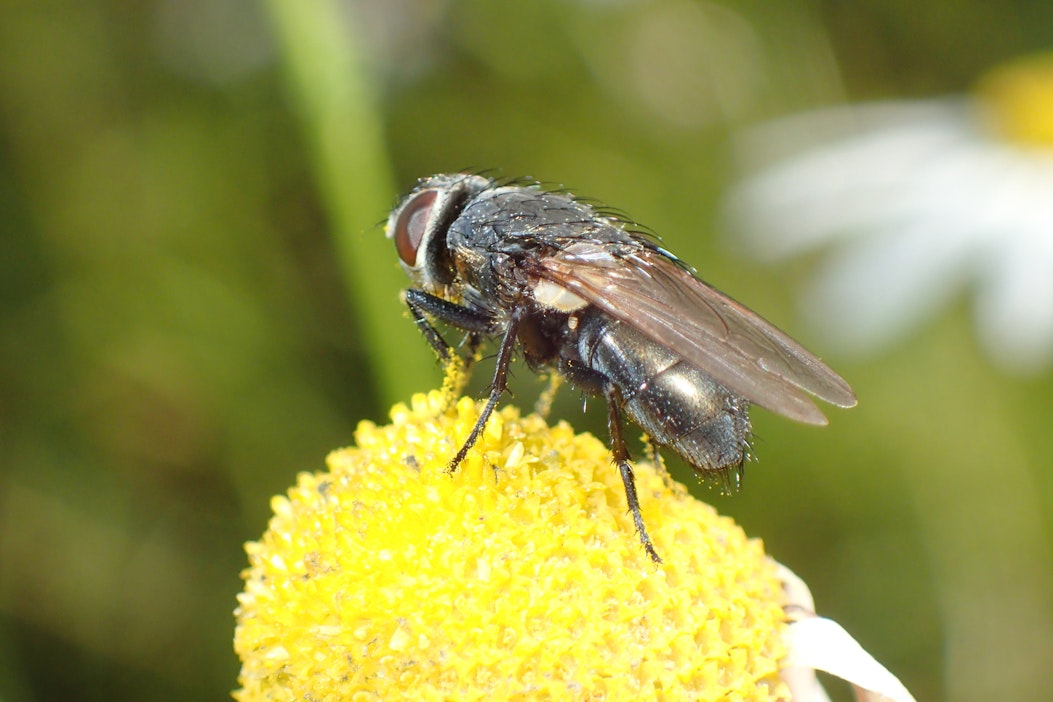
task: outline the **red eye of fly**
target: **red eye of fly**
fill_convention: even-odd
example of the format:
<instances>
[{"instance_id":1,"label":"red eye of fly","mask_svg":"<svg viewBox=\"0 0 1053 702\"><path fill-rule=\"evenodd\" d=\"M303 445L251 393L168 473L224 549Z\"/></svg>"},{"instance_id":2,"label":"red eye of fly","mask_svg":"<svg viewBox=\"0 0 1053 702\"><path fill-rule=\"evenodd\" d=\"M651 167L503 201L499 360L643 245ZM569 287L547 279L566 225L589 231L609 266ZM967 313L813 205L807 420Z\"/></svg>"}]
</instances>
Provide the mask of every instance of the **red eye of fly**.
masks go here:
<instances>
[{"instance_id":1,"label":"red eye of fly","mask_svg":"<svg viewBox=\"0 0 1053 702\"><path fill-rule=\"evenodd\" d=\"M416 265L417 253L428 225L429 219L438 194L436 190L426 190L413 196L411 200L404 205L395 224L393 236L399 257L407 265L412 267Z\"/></svg>"}]
</instances>

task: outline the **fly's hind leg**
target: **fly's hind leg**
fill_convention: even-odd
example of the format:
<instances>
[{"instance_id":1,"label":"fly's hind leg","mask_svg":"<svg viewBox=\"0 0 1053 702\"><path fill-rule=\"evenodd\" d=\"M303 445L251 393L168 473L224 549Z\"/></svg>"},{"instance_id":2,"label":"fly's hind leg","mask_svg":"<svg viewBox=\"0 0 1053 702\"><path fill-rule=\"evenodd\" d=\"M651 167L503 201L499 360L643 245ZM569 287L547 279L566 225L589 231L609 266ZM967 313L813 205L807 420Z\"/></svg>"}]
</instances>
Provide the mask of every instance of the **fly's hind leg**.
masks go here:
<instances>
[{"instance_id":1,"label":"fly's hind leg","mask_svg":"<svg viewBox=\"0 0 1053 702\"><path fill-rule=\"evenodd\" d=\"M641 511L628 449L624 437L621 409L622 401L621 394L613 383L606 381L604 391L608 406L609 418L608 422L611 441L611 449L614 460L619 469L623 483L629 508L637 532L644 549L655 563L662 562L653 545L644 523Z\"/></svg>"},{"instance_id":2,"label":"fly's hind leg","mask_svg":"<svg viewBox=\"0 0 1053 702\"><path fill-rule=\"evenodd\" d=\"M628 448L624 436L622 414L623 398L617 386L605 375L576 363L564 363L560 369L571 383L590 394L598 395L602 394L606 399L608 408L608 425L610 437L612 457L620 472L629 508L638 536L645 551L655 563L663 563L655 549L646 528L642 515Z\"/></svg>"}]
</instances>

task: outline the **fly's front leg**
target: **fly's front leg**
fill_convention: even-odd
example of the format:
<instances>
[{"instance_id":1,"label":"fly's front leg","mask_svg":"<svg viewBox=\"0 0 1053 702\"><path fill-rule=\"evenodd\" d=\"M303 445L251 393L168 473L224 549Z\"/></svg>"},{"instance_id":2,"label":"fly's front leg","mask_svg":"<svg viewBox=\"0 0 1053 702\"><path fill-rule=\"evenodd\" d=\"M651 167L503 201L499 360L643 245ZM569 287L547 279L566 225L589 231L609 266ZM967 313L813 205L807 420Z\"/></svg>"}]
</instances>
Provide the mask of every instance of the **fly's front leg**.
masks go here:
<instances>
[{"instance_id":1,"label":"fly's front leg","mask_svg":"<svg viewBox=\"0 0 1053 702\"><path fill-rule=\"evenodd\" d=\"M410 289L403 292L402 297L417 327L439 357L444 366L445 378L443 390L449 402L460 394L467 379L469 370L474 363L484 334L493 333L494 321L490 316L468 307L454 303L420 290ZM468 333L467 342L470 357L460 358L455 354L452 346L448 344L431 322L428 317L443 321Z\"/></svg>"},{"instance_id":2,"label":"fly's front leg","mask_svg":"<svg viewBox=\"0 0 1053 702\"><path fill-rule=\"evenodd\" d=\"M447 366L455 360L452 348L429 321L429 317L435 318L468 332L468 346L473 362L484 336L494 334L498 326L493 317L468 307L451 302L421 290L410 289L403 292L403 298L417 326L439 356ZM517 336L522 310L515 310L506 326L500 346L488 400L468 437L450 463L448 470L452 472L458 467L477 440L506 388L509 369L517 340Z\"/></svg>"},{"instance_id":3,"label":"fly's front leg","mask_svg":"<svg viewBox=\"0 0 1053 702\"><path fill-rule=\"evenodd\" d=\"M483 336L494 331L494 321L491 316L468 307L454 303L420 290L409 289L402 292L403 300L409 309L415 324L443 362L449 362L453 354L452 348L429 321L429 317L440 320L469 333L469 348L474 356Z\"/></svg>"}]
</instances>

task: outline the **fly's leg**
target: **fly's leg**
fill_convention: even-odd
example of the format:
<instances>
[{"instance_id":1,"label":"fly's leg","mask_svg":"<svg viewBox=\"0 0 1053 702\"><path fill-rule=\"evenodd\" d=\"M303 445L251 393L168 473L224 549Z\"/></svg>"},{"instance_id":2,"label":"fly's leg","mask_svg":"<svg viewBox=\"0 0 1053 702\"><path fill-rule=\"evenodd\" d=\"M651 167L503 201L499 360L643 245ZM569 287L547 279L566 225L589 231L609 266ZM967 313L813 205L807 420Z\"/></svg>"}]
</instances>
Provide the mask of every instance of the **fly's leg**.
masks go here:
<instances>
[{"instance_id":1,"label":"fly's leg","mask_svg":"<svg viewBox=\"0 0 1053 702\"><path fill-rule=\"evenodd\" d=\"M432 325L428 318L435 318L468 332L469 336L469 347L473 356L476 354L483 335L494 332L494 321L492 317L467 307L453 303L420 290L409 289L402 292L402 297L410 312L415 324L443 362L448 362L453 354L453 349Z\"/></svg>"},{"instance_id":2,"label":"fly's leg","mask_svg":"<svg viewBox=\"0 0 1053 702\"><path fill-rule=\"evenodd\" d=\"M454 363L462 363L462 368L459 374L462 378L477 355L483 337L494 334L497 330L495 320L490 316L465 306L450 302L421 290L410 289L403 292L403 298L417 326L449 370ZM448 471L455 471L479 437L507 386L507 379L512 357L517 341L517 332L522 314L522 310L514 310L506 327L499 349L493 381L491 385L488 400L468 437L448 466ZM455 357L452 348L429 321L429 317L439 319L468 333L467 341L472 361L467 362ZM455 370L449 391L453 391L460 381Z\"/></svg>"},{"instance_id":3,"label":"fly's leg","mask_svg":"<svg viewBox=\"0 0 1053 702\"><path fill-rule=\"evenodd\" d=\"M628 449L624 437L621 413L622 399L618 388L608 380L605 384L604 391L608 404L609 418L608 424L611 441L611 449L614 460L619 469L623 483L629 508L640 540L646 552L655 563L662 563L661 559L655 550L644 523L641 511Z\"/></svg>"},{"instance_id":4,"label":"fly's leg","mask_svg":"<svg viewBox=\"0 0 1053 702\"><path fill-rule=\"evenodd\" d=\"M622 479L630 513L643 548L655 563L663 563L655 549L645 526L641 511L628 449L624 437L621 409L624 403L620 390L607 376L586 366L579 362L563 362L560 367L561 372L572 384L590 395L602 395L606 398L609 416L608 421L612 457L619 470Z\"/></svg>"},{"instance_id":5,"label":"fly's leg","mask_svg":"<svg viewBox=\"0 0 1053 702\"><path fill-rule=\"evenodd\" d=\"M499 347L493 380L490 388L488 400L469 435L460 449L450 463L448 469L451 472L455 471L463 460L482 432L486 423L507 387L507 379L513 354L517 341L517 333L522 313L517 310L512 314Z\"/></svg>"},{"instance_id":6,"label":"fly's leg","mask_svg":"<svg viewBox=\"0 0 1053 702\"><path fill-rule=\"evenodd\" d=\"M491 317L470 308L453 303L420 290L410 289L403 292L402 297L417 327L436 353L443 365L445 373L444 393L450 401L462 392L472 366L476 360L484 334L493 333L494 322ZM454 349L441 335L431 322L428 317L440 320L466 331L469 357L463 358L454 353Z\"/></svg>"}]
</instances>

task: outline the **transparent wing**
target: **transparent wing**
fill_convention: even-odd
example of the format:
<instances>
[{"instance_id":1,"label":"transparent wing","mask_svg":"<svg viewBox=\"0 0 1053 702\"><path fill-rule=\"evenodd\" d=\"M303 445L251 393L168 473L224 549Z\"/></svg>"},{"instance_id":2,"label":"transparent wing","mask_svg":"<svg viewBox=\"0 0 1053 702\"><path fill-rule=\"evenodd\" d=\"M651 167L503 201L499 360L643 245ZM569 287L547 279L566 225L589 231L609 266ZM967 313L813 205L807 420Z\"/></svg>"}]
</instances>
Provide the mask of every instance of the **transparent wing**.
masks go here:
<instances>
[{"instance_id":1,"label":"transparent wing","mask_svg":"<svg viewBox=\"0 0 1053 702\"><path fill-rule=\"evenodd\" d=\"M828 422L808 394L840 407L853 407L857 401L848 383L794 340L755 313L691 275L660 251L642 247L612 252L611 248L598 242L577 242L541 260L541 277L571 291L620 320L627 323L697 367L730 390L757 405L799 422L822 425Z\"/></svg>"}]
</instances>

